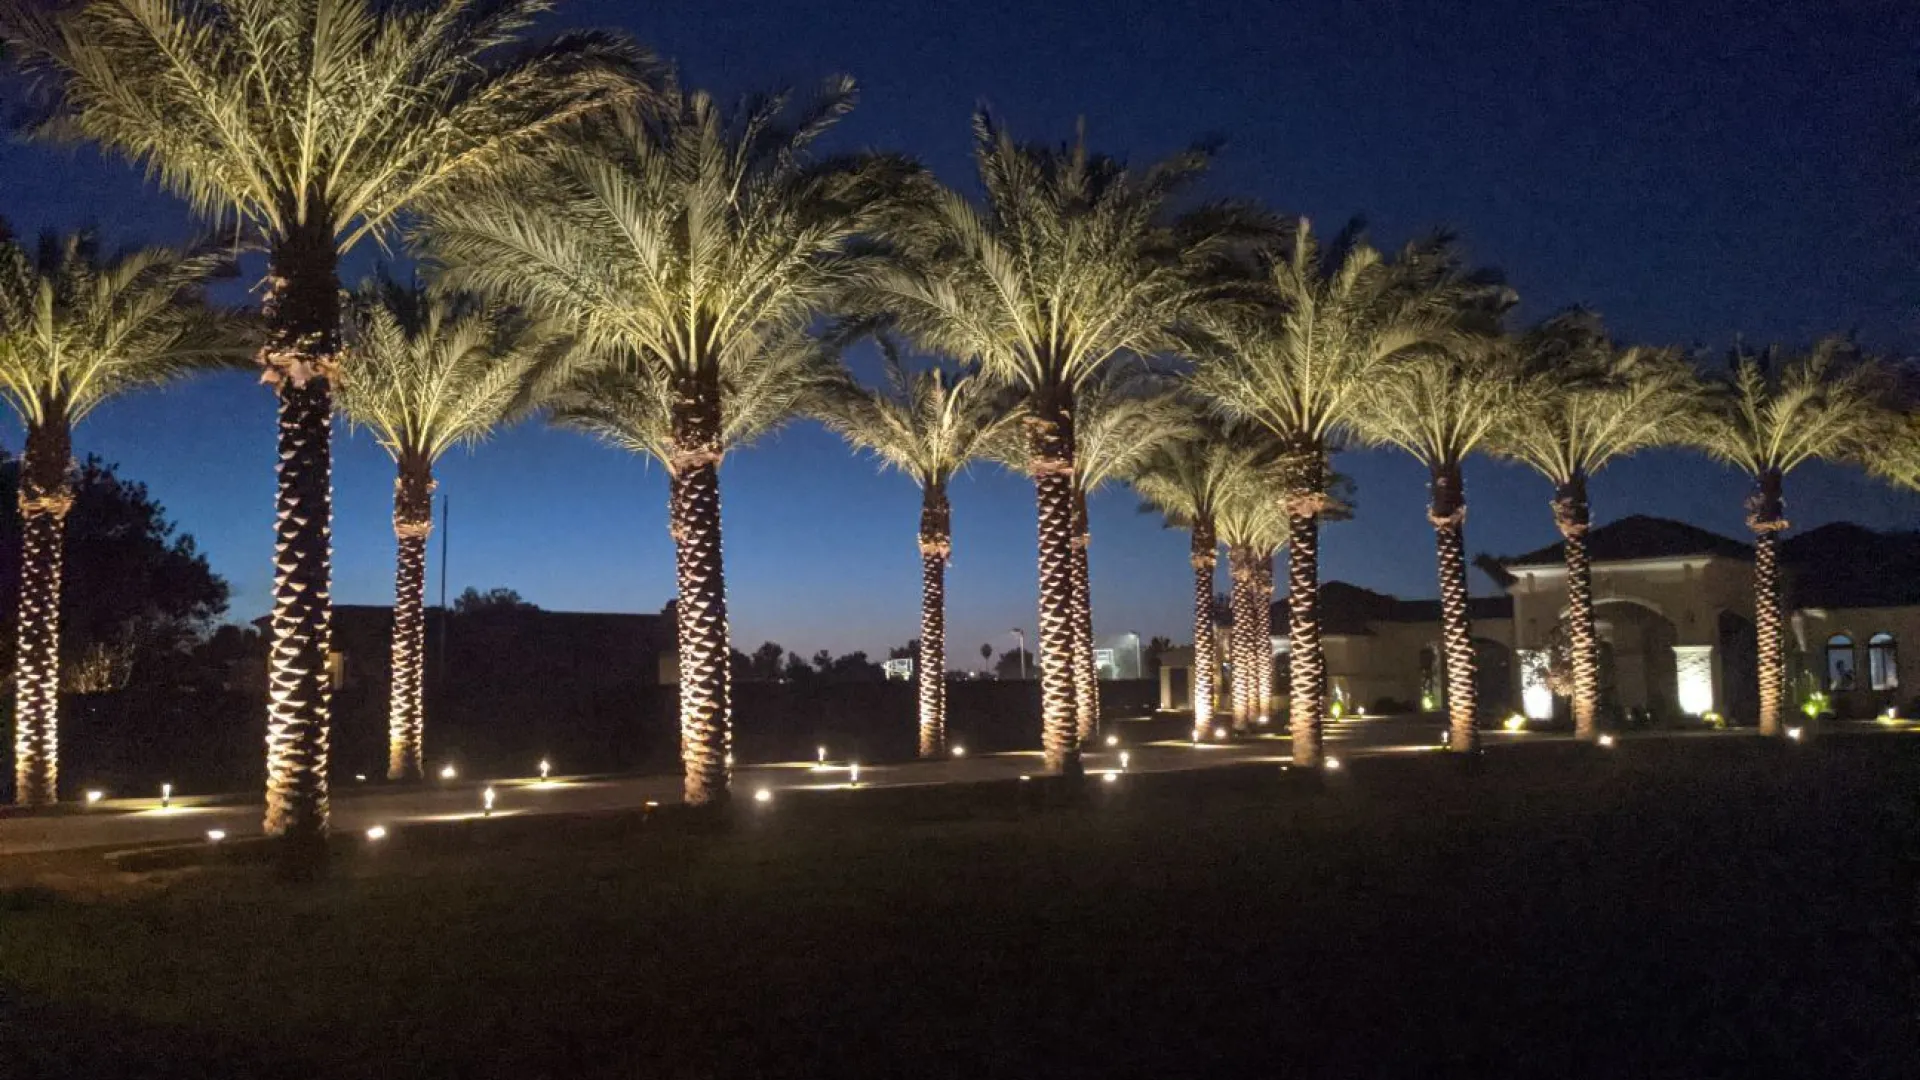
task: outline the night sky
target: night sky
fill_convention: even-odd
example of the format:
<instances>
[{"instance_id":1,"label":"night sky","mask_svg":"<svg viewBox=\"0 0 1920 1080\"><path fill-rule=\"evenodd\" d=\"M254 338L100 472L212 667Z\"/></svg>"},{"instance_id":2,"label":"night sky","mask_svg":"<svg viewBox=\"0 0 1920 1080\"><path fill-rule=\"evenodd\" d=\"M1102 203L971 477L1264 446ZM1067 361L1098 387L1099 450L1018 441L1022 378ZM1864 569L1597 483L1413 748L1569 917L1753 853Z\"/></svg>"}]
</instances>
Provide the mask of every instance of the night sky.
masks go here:
<instances>
[{"instance_id":1,"label":"night sky","mask_svg":"<svg viewBox=\"0 0 1920 1080\"><path fill-rule=\"evenodd\" d=\"M1209 133L1228 141L1210 188L1309 215L1328 229L1363 213L1386 245L1441 224L1461 232L1475 261L1502 268L1522 296L1524 321L1577 301L1599 308L1619 337L1660 343L1803 342L1826 331L1856 330L1870 346L1908 354L1920 343L1920 62L1920 19L1911 3L1336 3L758 3L650 4L564 1L552 25L620 25L722 96L849 72L864 95L836 143L907 149L954 183L968 182L969 110L984 99L1024 138L1063 139L1084 115L1095 147L1145 161ZM917 633L917 490L805 423L730 458L724 470L726 549L736 645L881 652ZM452 502L451 588L509 586L546 608L656 612L673 593L673 550L665 529L666 479L659 469L578 436L528 425L445 461L438 475ZM229 374L112 404L80 427L75 442L147 483L234 586L233 618L262 614L269 603L273 432L272 395L248 377ZM954 486L955 561L949 576L951 661L973 667L981 642L1009 648L1008 628L1034 622L1034 511L1029 483L982 465ZM184 240L196 227L175 201L143 184L136 170L79 151L0 146L0 208L20 230L96 223L114 240ZM1092 501L1096 632L1191 637L1186 542L1119 488ZM1359 514L1326 534L1323 574L1411 597L1436 594L1422 468L1390 452L1341 456L1358 485ZM386 604L392 589L391 464L368 437L336 443L335 599ZM1741 480L1693 455L1657 452L1612 468L1593 485L1596 520L1653 512L1742 536ZM1478 461L1467 467L1470 550L1513 554L1555 541L1544 481L1519 468ZM1789 513L1797 529L1849 517L1879 528L1920 525L1920 503L1842 469L1814 467L1789 479Z\"/></svg>"}]
</instances>

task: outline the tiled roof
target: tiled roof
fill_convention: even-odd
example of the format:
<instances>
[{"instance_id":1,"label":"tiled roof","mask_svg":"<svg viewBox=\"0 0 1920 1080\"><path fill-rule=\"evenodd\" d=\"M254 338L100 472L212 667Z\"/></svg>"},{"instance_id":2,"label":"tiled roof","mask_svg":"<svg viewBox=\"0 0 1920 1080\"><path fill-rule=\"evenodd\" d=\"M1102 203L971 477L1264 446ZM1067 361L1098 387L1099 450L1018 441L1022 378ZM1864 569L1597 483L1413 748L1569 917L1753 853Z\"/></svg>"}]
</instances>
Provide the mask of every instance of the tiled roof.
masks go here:
<instances>
[{"instance_id":1,"label":"tiled roof","mask_svg":"<svg viewBox=\"0 0 1920 1080\"><path fill-rule=\"evenodd\" d=\"M1687 556L1716 556L1745 560L1752 558L1750 545L1684 522L1645 515L1632 515L1593 529L1588 534L1589 558L1595 562L1622 561ZM1564 542L1499 561L1505 566L1556 565L1564 560Z\"/></svg>"}]
</instances>

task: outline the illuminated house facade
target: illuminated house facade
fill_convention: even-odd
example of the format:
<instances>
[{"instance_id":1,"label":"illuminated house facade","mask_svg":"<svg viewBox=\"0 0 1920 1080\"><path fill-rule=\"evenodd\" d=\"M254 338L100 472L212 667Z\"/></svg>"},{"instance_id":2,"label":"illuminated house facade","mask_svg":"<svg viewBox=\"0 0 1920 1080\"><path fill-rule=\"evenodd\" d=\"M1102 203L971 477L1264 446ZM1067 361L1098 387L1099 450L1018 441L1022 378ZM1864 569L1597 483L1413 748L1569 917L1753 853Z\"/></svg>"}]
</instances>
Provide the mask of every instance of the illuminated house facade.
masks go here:
<instances>
[{"instance_id":1,"label":"illuminated house facade","mask_svg":"<svg viewBox=\"0 0 1920 1080\"><path fill-rule=\"evenodd\" d=\"M1677 521L1634 515L1595 529L1589 534L1596 624L1602 644L1603 705L1622 714L1638 710L1666 719L1716 712L1749 723L1756 712L1751 547L1739 541ZM1920 533L1882 533L1839 522L1788 537L1780 545L1787 582L1791 701L1797 705L1817 690L1828 694L1831 708L1842 717L1871 717L1891 707L1906 711L1920 694L1920 684L1902 683L1901 647L1920 644ZM1405 601L1337 581L1321 587L1329 685L1337 700L1374 711L1437 707L1443 686L1435 665L1440 631L1437 601ZM1538 720L1565 716L1565 700L1552 694L1550 655L1566 605L1563 549L1556 545L1500 561L1509 576L1504 596L1475 598L1473 615L1483 711L1493 716L1517 709ZM1167 657L1162 676L1162 707L1189 707L1191 650ZM1279 685L1284 685L1286 638L1273 639ZM1285 627L1285 604L1275 605L1275 626Z\"/></svg>"}]
</instances>

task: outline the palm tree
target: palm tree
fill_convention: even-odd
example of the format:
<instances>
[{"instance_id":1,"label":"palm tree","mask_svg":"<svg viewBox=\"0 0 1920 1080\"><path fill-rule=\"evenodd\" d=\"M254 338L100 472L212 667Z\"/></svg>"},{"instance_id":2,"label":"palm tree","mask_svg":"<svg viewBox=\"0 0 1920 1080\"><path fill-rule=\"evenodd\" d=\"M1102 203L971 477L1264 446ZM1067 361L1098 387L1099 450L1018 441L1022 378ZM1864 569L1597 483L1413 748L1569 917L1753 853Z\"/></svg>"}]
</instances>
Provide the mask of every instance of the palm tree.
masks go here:
<instances>
[{"instance_id":1,"label":"palm tree","mask_svg":"<svg viewBox=\"0 0 1920 1080\"><path fill-rule=\"evenodd\" d=\"M1778 735L1786 689L1782 584L1778 566L1777 537L1790 525L1784 515L1784 480L1792 470L1812 460L1866 457L1882 427L1883 373L1843 338L1824 339L1807 352L1790 354L1773 347L1758 353L1736 349L1726 375L1709 385L1710 398L1696 419L1685 427L1686 438L1714 457L1740 469L1754 480L1746 505L1748 525L1755 534L1754 590L1760 733Z\"/></svg>"},{"instance_id":2,"label":"palm tree","mask_svg":"<svg viewBox=\"0 0 1920 1080\"><path fill-rule=\"evenodd\" d=\"M346 342L356 361L350 376L337 382L338 406L349 419L370 430L397 465L392 521L397 539L388 778L420 780L423 769L426 552L433 521L434 464L451 448L477 443L527 409L535 375L563 355L552 333L468 296L382 279L366 284L349 305Z\"/></svg>"},{"instance_id":3,"label":"palm tree","mask_svg":"<svg viewBox=\"0 0 1920 1080\"><path fill-rule=\"evenodd\" d=\"M233 365L243 359L254 343L241 320L203 305L200 287L224 267L221 259L157 248L104 253L95 234L43 234L35 247L22 245L0 221L0 394L26 430L19 491L23 548L15 671L15 802L24 806L57 802L59 657L58 645L64 525L74 499L72 476L72 428L104 401L208 367Z\"/></svg>"},{"instance_id":4,"label":"palm tree","mask_svg":"<svg viewBox=\"0 0 1920 1080\"><path fill-rule=\"evenodd\" d=\"M1464 753L1478 749L1476 684L1464 536L1467 502L1461 465L1470 454L1482 448L1518 405L1530 386L1520 375L1514 352L1490 337L1405 356L1375 381L1366 407L1358 413L1353 428L1362 440L1399 447L1428 467L1430 478L1429 522L1435 530L1441 613L1441 641L1450 732L1447 748Z\"/></svg>"},{"instance_id":5,"label":"palm tree","mask_svg":"<svg viewBox=\"0 0 1920 1080\"><path fill-rule=\"evenodd\" d=\"M1311 767L1321 764L1321 726L1328 704L1318 602L1318 526L1335 501L1329 493L1328 459L1338 440L1350 433L1378 377L1402 355L1425 350L1454 333L1468 300L1484 288L1462 277L1447 236L1409 245L1392 261L1365 242L1357 226L1351 226L1332 245L1323 247L1302 219L1290 244L1265 260L1262 304L1249 306L1237 297L1200 312L1186 337L1186 349L1198 363L1194 384L1228 411L1266 427L1282 442L1289 467L1281 497L1288 520L1290 723L1294 761Z\"/></svg>"},{"instance_id":6,"label":"palm tree","mask_svg":"<svg viewBox=\"0 0 1920 1080\"><path fill-rule=\"evenodd\" d=\"M271 623L266 832L291 837L289 851L317 852L328 823L331 459L332 381L341 366L339 259L365 239L389 233L397 216L456 178L486 173L508 155L613 102L642 97L655 74L653 62L620 41L598 34L572 34L535 49L515 49L549 0L429 0L403 4L369 0L80 0L57 7L26 0L0 0L0 30L19 64L47 94L40 135L88 140L140 164L203 215L244 225L269 254L263 310L268 337L258 359L278 401L275 579Z\"/></svg>"},{"instance_id":7,"label":"palm tree","mask_svg":"<svg viewBox=\"0 0 1920 1080\"><path fill-rule=\"evenodd\" d=\"M869 155L811 160L808 149L854 102L852 82L838 79L802 107L781 93L726 112L706 94L670 89L652 111L620 113L572 145L526 155L514 166L434 202L423 237L428 253L448 265L452 279L566 321L587 350L609 359L608 374L579 388L557 415L659 459L671 477L670 530L677 544L680 714L687 800L698 805L726 800L730 782L730 662L721 538L719 467L726 452L804 406L830 366L804 328L865 272L870 260L851 244L889 214L898 190L920 173L902 159Z\"/></svg>"},{"instance_id":8,"label":"palm tree","mask_svg":"<svg viewBox=\"0 0 1920 1080\"><path fill-rule=\"evenodd\" d=\"M1272 567L1275 553L1289 542L1289 521L1278 495L1287 475L1273 447L1250 435L1228 450L1227 474L1215 520L1220 540L1227 545L1232 586L1229 654L1234 677L1231 695L1235 730L1244 732L1260 721L1270 707L1272 666L1271 635Z\"/></svg>"},{"instance_id":9,"label":"palm tree","mask_svg":"<svg viewBox=\"0 0 1920 1080\"><path fill-rule=\"evenodd\" d=\"M1568 595L1566 621L1571 673L1571 704L1577 737L1590 740L1598 737L1599 651L1593 612L1592 573L1586 538L1591 521L1588 481L1612 461L1640 450L1679 441L1682 420L1698 406L1698 384L1684 358L1676 350L1618 346L1609 340L1597 315L1577 309L1552 317L1519 338L1517 346L1526 377L1537 385L1492 433L1491 449L1529 465L1553 483L1552 511L1564 543Z\"/></svg>"},{"instance_id":10,"label":"palm tree","mask_svg":"<svg viewBox=\"0 0 1920 1080\"><path fill-rule=\"evenodd\" d=\"M1194 741L1204 740L1212 729L1216 674L1219 670L1218 649L1215 639L1214 588L1219 542L1217 520L1244 474L1242 450L1231 442L1226 431L1216 424L1197 428L1186 438L1162 443L1129 475L1129 483L1150 506L1163 514L1170 525L1186 528L1191 534L1190 561L1194 574L1193 661Z\"/></svg>"},{"instance_id":11,"label":"palm tree","mask_svg":"<svg viewBox=\"0 0 1920 1080\"><path fill-rule=\"evenodd\" d=\"M935 367L910 376L901 364L897 348L883 338L888 387L874 392L850 385L824 400L821 419L851 444L871 451L885 465L903 472L921 488L922 502L918 543L922 561L921 629L918 641L919 705L919 755L925 759L944 755L946 742L945 647L945 573L952 546L948 485L953 476L1003 432L1017 426L1017 415L1002 407L995 390L976 374L953 376Z\"/></svg>"},{"instance_id":12,"label":"palm tree","mask_svg":"<svg viewBox=\"0 0 1920 1080\"><path fill-rule=\"evenodd\" d=\"M1191 186L1210 161L1211 151L1200 146L1139 171L1088 149L1083 134L1064 148L1019 144L983 111L974 118L974 158L986 199L978 206L951 190L936 191L888 233L893 265L864 293L864 306L889 314L927 350L980 363L987 376L1017 388L1024 395L1027 471L1034 477L1038 521L1039 627L1044 753L1048 769L1073 776L1081 773L1078 698L1073 661L1076 645L1076 540L1080 517L1075 464L1077 395L1088 379L1122 354L1144 354L1160 346L1173 323L1210 294L1214 268L1244 237L1245 216L1222 207L1174 218L1171 203Z\"/></svg>"}]
</instances>

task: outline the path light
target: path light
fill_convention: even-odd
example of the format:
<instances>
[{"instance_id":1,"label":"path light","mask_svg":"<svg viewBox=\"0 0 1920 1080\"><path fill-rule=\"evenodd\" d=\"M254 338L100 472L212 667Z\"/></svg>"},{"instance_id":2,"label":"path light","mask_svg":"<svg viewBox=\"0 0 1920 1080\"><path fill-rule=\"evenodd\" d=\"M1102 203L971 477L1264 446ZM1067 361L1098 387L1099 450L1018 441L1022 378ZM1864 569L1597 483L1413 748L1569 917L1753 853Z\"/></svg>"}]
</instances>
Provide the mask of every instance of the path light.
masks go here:
<instances>
[{"instance_id":1,"label":"path light","mask_svg":"<svg viewBox=\"0 0 1920 1080\"><path fill-rule=\"evenodd\" d=\"M660 805L659 801L647 800L644 804L645 809L657 809Z\"/></svg>"},{"instance_id":2,"label":"path light","mask_svg":"<svg viewBox=\"0 0 1920 1080\"><path fill-rule=\"evenodd\" d=\"M1213 736L1216 741L1225 741L1228 733L1224 726L1218 726L1213 729Z\"/></svg>"},{"instance_id":3,"label":"path light","mask_svg":"<svg viewBox=\"0 0 1920 1080\"><path fill-rule=\"evenodd\" d=\"M1604 733L1599 735L1597 741L1598 745L1604 748L1612 748L1615 744L1615 737L1609 733Z\"/></svg>"},{"instance_id":4,"label":"path light","mask_svg":"<svg viewBox=\"0 0 1920 1080\"><path fill-rule=\"evenodd\" d=\"M860 768L859 763L855 762L850 765L849 776L850 787L859 785Z\"/></svg>"},{"instance_id":5,"label":"path light","mask_svg":"<svg viewBox=\"0 0 1920 1080\"><path fill-rule=\"evenodd\" d=\"M1336 757L1328 757L1325 762L1325 768L1329 771L1337 771L1342 767L1340 759Z\"/></svg>"},{"instance_id":6,"label":"path light","mask_svg":"<svg viewBox=\"0 0 1920 1080\"><path fill-rule=\"evenodd\" d=\"M85 793L85 800L88 805L98 804L104 797L104 792L99 790L90 790Z\"/></svg>"},{"instance_id":7,"label":"path light","mask_svg":"<svg viewBox=\"0 0 1920 1080\"><path fill-rule=\"evenodd\" d=\"M1031 781L1031 776L1026 774L1022 774L1017 778L1021 781Z\"/></svg>"},{"instance_id":8,"label":"path light","mask_svg":"<svg viewBox=\"0 0 1920 1080\"><path fill-rule=\"evenodd\" d=\"M1801 740L1803 735L1803 728L1795 726L1786 728L1785 733L1788 739L1797 742Z\"/></svg>"},{"instance_id":9,"label":"path light","mask_svg":"<svg viewBox=\"0 0 1920 1080\"><path fill-rule=\"evenodd\" d=\"M171 783L163 783L161 790L161 799L160 804L163 809L170 807L171 798L173 786Z\"/></svg>"},{"instance_id":10,"label":"path light","mask_svg":"<svg viewBox=\"0 0 1920 1080\"><path fill-rule=\"evenodd\" d=\"M448 763L440 770L439 775L440 779L450 781L456 778L457 774L457 770L453 764Z\"/></svg>"},{"instance_id":11,"label":"path light","mask_svg":"<svg viewBox=\"0 0 1920 1080\"><path fill-rule=\"evenodd\" d=\"M1115 771L1108 771L1104 773L1104 781L1108 783L1115 783L1118 779L1118 773Z\"/></svg>"},{"instance_id":12,"label":"path light","mask_svg":"<svg viewBox=\"0 0 1920 1080\"><path fill-rule=\"evenodd\" d=\"M387 829L382 825L375 825L366 830L365 834L367 841L378 841L384 839L387 835Z\"/></svg>"},{"instance_id":13,"label":"path light","mask_svg":"<svg viewBox=\"0 0 1920 1080\"><path fill-rule=\"evenodd\" d=\"M550 760L542 759L539 763L538 767L540 778L543 783L549 781L551 770Z\"/></svg>"},{"instance_id":14,"label":"path light","mask_svg":"<svg viewBox=\"0 0 1920 1080\"><path fill-rule=\"evenodd\" d=\"M826 761L827 749L824 745L817 747L817 764L824 765Z\"/></svg>"},{"instance_id":15,"label":"path light","mask_svg":"<svg viewBox=\"0 0 1920 1080\"><path fill-rule=\"evenodd\" d=\"M493 811L496 799L496 794L495 790L491 785L484 789L482 796L483 806L483 816L490 816Z\"/></svg>"},{"instance_id":16,"label":"path light","mask_svg":"<svg viewBox=\"0 0 1920 1080\"><path fill-rule=\"evenodd\" d=\"M356 782L365 782L367 778L365 774L355 774L354 778Z\"/></svg>"},{"instance_id":17,"label":"path light","mask_svg":"<svg viewBox=\"0 0 1920 1080\"><path fill-rule=\"evenodd\" d=\"M1519 713L1513 713L1503 723L1503 727L1510 732L1520 732L1525 729L1526 721L1525 716Z\"/></svg>"},{"instance_id":18,"label":"path light","mask_svg":"<svg viewBox=\"0 0 1920 1080\"><path fill-rule=\"evenodd\" d=\"M213 829L206 832L206 837L210 844L217 844L226 839L227 834L224 830L218 829Z\"/></svg>"},{"instance_id":19,"label":"path light","mask_svg":"<svg viewBox=\"0 0 1920 1080\"><path fill-rule=\"evenodd\" d=\"M1260 725L1267 725L1270 723L1270 719L1267 715L1262 715L1257 718L1257 723Z\"/></svg>"},{"instance_id":20,"label":"path light","mask_svg":"<svg viewBox=\"0 0 1920 1080\"><path fill-rule=\"evenodd\" d=\"M1110 748L1118 746L1119 740L1117 734L1108 734L1105 738L1105 745Z\"/></svg>"},{"instance_id":21,"label":"path light","mask_svg":"<svg viewBox=\"0 0 1920 1080\"><path fill-rule=\"evenodd\" d=\"M1130 757L1128 751L1122 751L1119 755L1119 763L1120 769L1124 770L1128 768Z\"/></svg>"},{"instance_id":22,"label":"path light","mask_svg":"<svg viewBox=\"0 0 1920 1080\"><path fill-rule=\"evenodd\" d=\"M754 800L759 803L769 803L772 799L772 793L770 789L764 787L757 790L754 796Z\"/></svg>"},{"instance_id":23,"label":"path light","mask_svg":"<svg viewBox=\"0 0 1920 1080\"><path fill-rule=\"evenodd\" d=\"M964 758L966 755L966 748L962 745L956 745L951 748L951 755L956 758Z\"/></svg>"}]
</instances>

